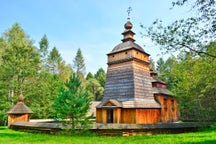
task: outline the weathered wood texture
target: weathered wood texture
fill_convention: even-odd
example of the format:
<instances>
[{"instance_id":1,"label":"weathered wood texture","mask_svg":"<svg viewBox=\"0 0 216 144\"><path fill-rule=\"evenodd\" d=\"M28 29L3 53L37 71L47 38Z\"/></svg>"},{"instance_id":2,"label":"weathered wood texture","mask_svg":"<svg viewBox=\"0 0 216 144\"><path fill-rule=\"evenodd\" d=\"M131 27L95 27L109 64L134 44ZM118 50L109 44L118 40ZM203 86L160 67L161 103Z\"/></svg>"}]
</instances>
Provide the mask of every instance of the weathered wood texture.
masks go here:
<instances>
[{"instance_id":1,"label":"weathered wood texture","mask_svg":"<svg viewBox=\"0 0 216 144\"><path fill-rule=\"evenodd\" d=\"M54 134L62 129L62 125L57 123L50 123L34 122L30 122L18 121L13 123L12 123L10 127L12 129L21 130L30 131L37 132L41 133Z\"/></svg>"},{"instance_id":2,"label":"weathered wood texture","mask_svg":"<svg viewBox=\"0 0 216 144\"><path fill-rule=\"evenodd\" d=\"M151 124L160 122L161 118L161 110L159 109L136 109L136 124Z\"/></svg>"},{"instance_id":3,"label":"weathered wood texture","mask_svg":"<svg viewBox=\"0 0 216 144\"><path fill-rule=\"evenodd\" d=\"M147 54L144 54L134 49L128 49L130 50L126 50L116 53L114 53L110 55L108 55L108 63L111 63L123 60L126 60L132 58L138 59L144 62L145 62L149 63L149 59Z\"/></svg>"},{"instance_id":4,"label":"weathered wood texture","mask_svg":"<svg viewBox=\"0 0 216 144\"><path fill-rule=\"evenodd\" d=\"M155 96L156 100L160 103L162 107L161 110L161 121L164 122L173 122L178 121L179 116L180 112L179 114L179 109L177 103L177 101L175 97L167 96L159 94L156 94Z\"/></svg>"},{"instance_id":5,"label":"weathered wood texture","mask_svg":"<svg viewBox=\"0 0 216 144\"><path fill-rule=\"evenodd\" d=\"M105 87L104 97L105 99L116 98L122 99L120 98L133 98L134 96L134 82L133 75L134 75L132 67L132 63L130 62L126 63L121 65L121 66L114 68L109 69L108 67L106 82Z\"/></svg>"},{"instance_id":6,"label":"weathered wood texture","mask_svg":"<svg viewBox=\"0 0 216 144\"><path fill-rule=\"evenodd\" d=\"M159 109L149 109L129 108L123 109L125 108L114 108L113 111L113 122L111 123L118 123L135 124L133 123L140 124L150 124L157 123L161 121L161 110ZM104 108L100 109L98 107L97 112L97 116L98 114L96 121L98 123L107 123L107 111L109 110Z\"/></svg>"},{"instance_id":7,"label":"weathered wood texture","mask_svg":"<svg viewBox=\"0 0 216 144\"><path fill-rule=\"evenodd\" d=\"M28 122L29 120L29 114L9 114L8 117L8 126L9 126L13 123L19 121Z\"/></svg>"},{"instance_id":8,"label":"weathered wood texture","mask_svg":"<svg viewBox=\"0 0 216 144\"><path fill-rule=\"evenodd\" d=\"M105 99L114 98L121 99L121 98L125 99L134 98L153 98L152 85L151 83L152 79L151 79L149 70L145 70L146 65L144 65L138 62L134 61L129 61L131 62L125 62L120 64L116 64L108 67L107 76L105 87L105 92L104 97Z\"/></svg>"},{"instance_id":9,"label":"weathered wood texture","mask_svg":"<svg viewBox=\"0 0 216 144\"><path fill-rule=\"evenodd\" d=\"M121 123L126 123L131 124L136 123L136 109L122 109L121 118Z\"/></svg>"}]
</instances>

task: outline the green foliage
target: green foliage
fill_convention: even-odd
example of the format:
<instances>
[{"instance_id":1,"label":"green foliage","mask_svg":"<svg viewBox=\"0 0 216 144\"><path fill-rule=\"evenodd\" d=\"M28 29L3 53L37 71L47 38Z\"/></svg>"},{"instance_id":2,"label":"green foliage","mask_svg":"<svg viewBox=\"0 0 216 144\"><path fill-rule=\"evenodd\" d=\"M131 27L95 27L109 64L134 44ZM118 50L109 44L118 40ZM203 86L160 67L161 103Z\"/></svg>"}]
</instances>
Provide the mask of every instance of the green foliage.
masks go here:
<instances>
[{"instance_id":1,"label":"green foliage","mask_svg":"<svg viewBox=\"0 0 216 144\"><path fill-rule=\"evenodd\" d=\"M29 37L20 26L20 25L16 23L0 37L0 98L0 125L4 124L7 120L7 116L6 112L11 108L17 103L17 98L19 91L23 92L25 99L25 104L31 108L34 112L31 118L54 118L54 113L53 102L58 96L60 87L63 87L63 81L65 81L69 78L72 73L72 69L70 65L66 65L62 59L57 49L55 47L50 53L48 50L49 43L45 34L39 43L39 48L35 47Z\"/></svg>"},{"instance_id":2,"label":"green foliage","mask_svg":"<svg viewBox=\"0 0 216 144\"><path fill-rule=\"evenodd\" d=\"M91 100L86 90L83 88L80 80L79 77L74 74L70 77L70 78L65 84L65 88L62 88L57 99L55 99L54 106L54 107L56 111L56 115L58 119L71 126L72 131L77 128L81 128L83 129L87 128L88 122L89 124L89 118L91 118L86 116L86 115L90 107L90 104Z\"/></svg>"},{"instance_id":3,"label":"green foliage","mask_svg":"<svg viewBox=\"0 0 216 144\"><path fill-rule=\"evenodd\" d=\"M103 98L104 93L104 89L101 85L98 80L94 78L91 78L89 79L85 82L86 88L87 89L89 93L91 98L94 100L99 101Z\"/></svg>"},{"instance_id":4,"label":"green foliage","mask_svg":"<svg viewBox=\"0 0 216 144\"><path fill-rule=\"evenodd\" d=\"M102 87L104 88L105 87L106 75L106 74L103 68L100 68L96 73L94 76L99 82Z\"/></svg>"},{"instance_id":5,"label":"green foliage","mask_svg":"<svg viewBox=\"0 0 216 144\"><path fill-rule=\"evenodd\" d=\"M154 60L150 57L150 69L155 72L156 71L155 64Z\"/></svg>"},{"instance_id":6,"label":"green foliage","mask_svg":"<svg viewBox=\"0 0 216 144\"><path fill-rule=\"evenodd\" d=\"M181 110L181 115L183 119L201 119L199 120L215 119L216 117L211 113L215 113L214 106L215 108L215 66L216 68L215 62L216 54L215 50L216 24L215 18L216 20L216 2L213 0L196 0L192 1L184 0L178 0L172 3L173 7L176 6L184 6L188 4L192 6L191 11L197 13L194 16L184 19L177 20L169 25L165 26L160 19L153 22L152 26L145 28L144 36L150 37L152 41L159 45L167 52L173 52L178 51L179 55L176 59L171 57L166 61L159 59L158 63L158 69L159 77L167 83L169 88L177 95L179 102Z\"/></svg>"},{"instance_id":7,"label":"green foliage","mask_svg":"<svg viewBox=\"0 0 216 144\"><path fill-rule=\"evenodd\" d=\"M5 42L5 47L6 45L3 55L2 53L1 77L1 81L2 79L4 85L3 87L7 89L7 93L4 93L6 96L9 92L8 98L10 98L17 94L20 90L22 90L25 85L29 84L28 78L29 79L37 75L37 73L40 67L40 58L39 53L38 53L36 48L33 46L32 42L25 33L23 29L17 23L13 25L11 29L10 29L4 34L3 38Z\"/></svg>"},{"instance_id":8,"label":"green foliage","mask_svg":"<svg viewBox=\"0 0 216 144\"><path fill-rule=\"evenodd\" d=\"M75 71L76 69L76 74L79 76L82 81L84 81L84 78L86 69L83 55L82 54L80 47L77 51L76 55L73 61L74 67Z\"/></svg>"},{"instance_id":9,"label":"green foliage","mask_svg":"<svg viewBox=\"0 0 216 144\"><path fill-rule=\"evenodd\" d=\"M95 77L93 75L91 72L89 72L86 77L86 80L88 80Z\"/></svg>"},{"instance_id":10,"label":"green foliage","mask_svg":"<svg viewBox=\"0 0 216 144\"><path fill-rule=\"evenodd\" d=\"M58 74L58 75L62 81L66 82L73 73L73 70L70 64L65 64L65 61L62 61L58 66L59 71Z\"/></svg>"},{"instance_id":11,"label":"green foliage","mask_svg":"<svg viewBox=\"0 0 216 144\"><path fill-rule=\"evenodd\" d=\"M160 58L157 62L157 68L156 68L158 75L159 79L160 79L166 82L167 84L168 89L173 89L175 86L177 79L173 76L175 75L173 70L175 67L177 63L177 60L176 59L173 55L170 57L165 61L164 62L163 58Z\"/></svg>"},{"instance_id":12,"label":"green foliage","mask_svg":"<svg viewBox=\"0 0 216 144\"><path fill-rule=\"evenodd\" d=\"M208 52L203 48L210 43L215 41L216 33L216 4L215 0L194 0L193 3L192 3L187 0L178 0L177 2L173 2L173 6L177 5L180 6L185 5L187 4L192 5L192 12L196 11L196 15L188 18L184 19L177 20L172 23L169 25L165 26L162 22L162 20L155 20L150 27L147 28L142 25L140 26L145 29L145 33L143 33L143 37L144 36L150 37L152 41L156 44L161 46L161 49L165 50L164 52L186 51L190 51L193 55L205 55L216 58L216 55L213 54Z\"/></svg>"},{"instance_id":13,"label":"green foliage","mask_svg":"<svg viewBox=\"0 0 216 144\"><path fill-rule=\"evenodd\" d=\"M51 51L48 57L48 65L49 69L52 74L58 74L59 72L59 66L62 62L62 58L56 47L54 47Z\"/></svg>"},{"instance_id":14,"label":"green foliage","mask_svg":"<svg viewBox=\"0 0 216 144\"><path fill-rule=\"evenodd\" d=\"M53 109L54 100L58 97L59 91L63 86L63 81L57 76L59 75L53 75L47 72L41 72L37 78L31 81L33 82L27 86L26 85L25 93L24 93L26 98L25 100L25 104L29 106L32 110L34 112L31 116L31 118L52 118L55 116L54 113L54 107Z\"/></svg>"},{"instance_id":15,"label":"green foliage","mask_svg":"<svg viewBox=\"0 0 216 144\"><path fill-rule=\"evenodd\" d=\"M216 104L215 94L216 88L216 60L215 58L204 55L201 57L194 57L193 53L187 52L181 52L176 59L173 56L165 61L163 59L159 59L158 64L159 78L163 79L168 85L171 91L177 96L179 105L181 110L181 118L185 120L201 120L199 121L208 120L212 120L216 119L216 116L211 114L216 112L215 108ZM206 52L213 53L211 54L216 54L216 43L212 42L207 46L205 46Z\"/></svg>"},{"instance_id":16,"label":"green foliage","mask_svg":"<svg viewBox=\"0 0 216 144\"><path fill-rule=\"evenodd\" d=\"M41 54L42 60L43 58L43 63L46 63L47 59L49 44L48 39L46 35L44 35L39 43L39 50Z\"/></svg>"}]
</instances>

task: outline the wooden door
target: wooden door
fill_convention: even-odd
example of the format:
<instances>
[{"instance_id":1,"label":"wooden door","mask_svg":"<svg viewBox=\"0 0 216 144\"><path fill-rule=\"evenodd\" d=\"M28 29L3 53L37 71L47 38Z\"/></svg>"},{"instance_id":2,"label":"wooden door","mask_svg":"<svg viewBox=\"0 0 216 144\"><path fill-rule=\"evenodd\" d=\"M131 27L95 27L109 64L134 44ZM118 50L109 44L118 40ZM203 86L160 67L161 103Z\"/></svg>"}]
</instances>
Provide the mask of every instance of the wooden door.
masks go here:
<instances>
[{"instance_id":1,"label":"wooden door","mask_svg":"<svg viewBox=\"0 0 216 144\"><path fill-rule=\"evenodd\" d=\"M113 109L107 109L107 123L113 123Z\"/></svg>"}]
</instances>

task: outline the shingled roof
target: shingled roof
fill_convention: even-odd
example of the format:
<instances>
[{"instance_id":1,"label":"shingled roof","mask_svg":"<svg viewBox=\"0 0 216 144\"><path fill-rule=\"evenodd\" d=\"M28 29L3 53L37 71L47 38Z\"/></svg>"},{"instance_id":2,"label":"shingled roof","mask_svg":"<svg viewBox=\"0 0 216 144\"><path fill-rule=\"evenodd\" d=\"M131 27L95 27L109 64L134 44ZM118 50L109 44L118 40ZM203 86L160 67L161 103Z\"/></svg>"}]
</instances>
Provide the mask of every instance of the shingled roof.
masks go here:
<instances>
[{"instance_id":1,"label":"shingled roof","mask_svg":"<svg viewBox=\"0 0 216 144\"><path fill-rule=\"evenodd\" d=\"M126 100L120 99L113 99L103 100L98 106L97 104L97 108L107 107L105 106L107 102L110 102L114 105L112 106L106 106L109 107L115 107L130 108L161 108L161 105L159 103L155 102L155 100L150 98L148 99L149 98L141 99L136 99L132 98L134 99L124 99Z\"/></svg>"},{"instance_id":2,"label":"shingled roof","mask_svg":"<svg viewBox=\"0 0 216 144\"><path fill-rule=\"evenodd\" d=\"M121 43L114 47L113 50L108 54L114 54L112 53L120 52L125 50L132 49L133 48L138 50L142 52L145 52L142 47L137 44L134 42L130 41L126 41L126 42Z\"/></svg>"},{"instance_id":3,"label":"shingled roof","mask_svg":"<svg viewBox=\"0 0 216 144\"><path fill-rule=\"evenodd\" d=\"M22 102L18 102L14 107L7 112L7 114L29 114L33 113L31 109L28 107Z\"/></svg>"},{"instance_id":4,"label":"shingled roof","mask_svg":"<svg viewBox=\"0 0 216 144\"><path fill-rule=\"evenodd\" d=\"M156 94L163 94L169 96L173 96L173 94L167 89L160 88L154 87L153 88L153 93Z\"/></svg>"},{"instance_id":5,"label":"shingled roof","mask_svg":"<svg viewBox=\"0 0 216 144\"><path fill-rule=\"evenodd\" d=\"M32 110L23 103L24 98L22 94L22 92L20 92L20 96L18 97L18 101L16 105L11 109L6 113L8 114L29 114L33 113Z\"/></svg>"}]
</instances>

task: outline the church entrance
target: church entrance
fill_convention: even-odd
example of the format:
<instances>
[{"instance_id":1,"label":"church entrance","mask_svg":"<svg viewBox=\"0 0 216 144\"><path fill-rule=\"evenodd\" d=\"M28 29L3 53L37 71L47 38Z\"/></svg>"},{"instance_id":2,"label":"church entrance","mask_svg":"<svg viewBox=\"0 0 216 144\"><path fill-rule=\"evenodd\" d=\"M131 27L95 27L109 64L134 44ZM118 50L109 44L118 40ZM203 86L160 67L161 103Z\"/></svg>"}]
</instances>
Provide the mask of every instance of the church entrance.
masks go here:
<instances>
[{"instance_id":1,"label":"church entrance","mask_svg":"<svg viewBox=\"0 0 216 144\"><path fill-rule=\"evenodd\" d=\"M113 123L113 109L107 109L107 123Z\"/></svg>"}]
</instances>

